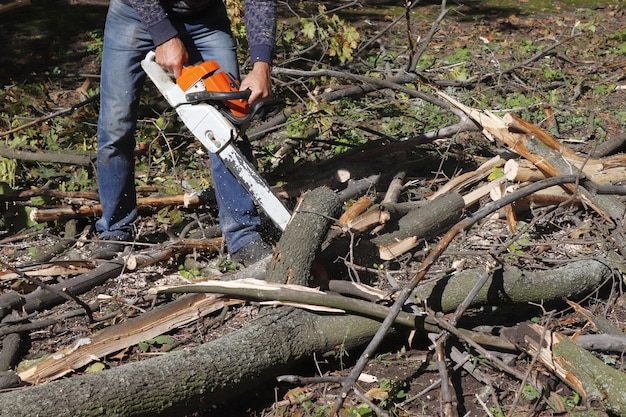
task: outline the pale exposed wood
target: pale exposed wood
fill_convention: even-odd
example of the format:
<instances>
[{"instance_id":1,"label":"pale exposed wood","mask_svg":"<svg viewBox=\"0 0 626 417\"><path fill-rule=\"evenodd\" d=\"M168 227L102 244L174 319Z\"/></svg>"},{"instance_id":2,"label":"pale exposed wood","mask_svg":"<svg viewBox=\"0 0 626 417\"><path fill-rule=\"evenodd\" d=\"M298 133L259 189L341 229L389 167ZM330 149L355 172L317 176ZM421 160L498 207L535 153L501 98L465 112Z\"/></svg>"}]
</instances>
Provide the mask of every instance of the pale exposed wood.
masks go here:
<instances>
[{"instance_id":1,"label":"pale exposed wood","mask_svg":"<svg viewBox=\"0 0 626 417\"><path fill-rule=\"evenodd\" d=\"M523 159L509 159L504 166L504 173L506 178L510 181L526 182L535 181L546 178L546 176L530 161Z\"/></svg>"},{"instance_id":2,"label":"pale exposed wood","mask_svg":"<svg viewBox=\"0 0 626 417\"><path fill-rule=\"evenodd\" d=\"M376 225L380 225L384 224L391 219L391 215L388 211L375 208L368 211L354 220L349 222L348 225L351 230L359 232L363 232L371 228Z\"/></svg>"},{"instance_id":3,"label":"pale exposed wood","mask_svg":"<svg viewBox=\"0 0 626 417\"><path fill-rule=\"evenodd\" d=\"M36 384L56 379L107 355L152 338L189 323L232 304L240 303L240 301L226 299L217 295L196 294L183 297L117 325L106 328L88 337L78 339L73 345L64 347L41 362L30 368L18 373L21 379L32 384Z\"/></svg>"},{"instance_id":4,"label":"pale exposed wood","mask_svg":"<svg viewBox=\"0 0 626 417\"><path fill-rule=\"evenodd\" d=\"M406 175L405 171L400 173L396 174L391 182L383 199L382 203L393 203L397 202L402 191L404 182Z\"/></svg>"},{"instance_id":5,"label":"pale exposed wood","mask_svg":"<svg viewBox=\"0 0 626 417\"><path fill-rule=\"evenodd\" d=\"M463 196L465 207L468 207L478 202L482 198L490 194L492 190L497 189L506 181L506 177L500 177L478 188Z\"/></svg>"},{"instance_id":6,"label":"pale exposed wood","mask_svg":"<svg viewBox=\"0 0 626 417\"><path fill-rule=\"evenodd\" d=\"M75 275L85 273L95 268L95 265L89 261L53 261L34 265L30 265L18 268L16 268L30 276L40 277L44 276ZM0 280L10 280L19 278L18 274L8 270L6 271L0 271Z\"/></svg>"},{"instance_id":7,"label":"pale exposed wood","mask_svg":"<svg viewBox=\"0 0 626 417\"><path fill-rule=\"evenodd\" d=\"M312 306L332 308L334 313L343 313L348 312L372 318L384 319L388 312L388 308L377 304L329 293L312 288L297 285L270 283L263 280L248 279L224 282L218 281L205 281L187 284L157 287L149 291L153 293L204 293L223 294L231 297L263 301L281 302L310 310ZM398 316L396 324L413 328L416 324L416 315L404 313ZM323 311L319 309L315 311Z\"/></svg>"},{"instance_id":8,"label":"pale exposed wood","mask_svg":"<svg viewBox=\"0 0 626 417\"><path fill-rule=\"evenodd\" d=\"M370 197L364 196L358 200L347 209L344 212L337 222L341 225L348 224L354 220L372 206L373 203Z\"/></svg>"},{"instance_id":9,"label":"pale exposed wood","mask_svg":"<svg viewBox=\"0 0 626 417\"><path fill-rule=\"evenodd\" d=\"M516 213L513 204L509 204L504 207L504 209L506 217L507 225L509 232L512 233L516 232L518 224L518 221Z\"/></svg>"},{"instance_id":10,"label":"pale exposed wood","mask_svg":"<svg viewBox=\"0 0 626 417\"><path fill-rule=\"evenodd\" d=\"M536 166L529 161L524 159L514 159L507 161L504 167L504 173L508 180L521 182L536 181L546 177ZM603 165L593 164L593 165L583 165L583 171L590 179L599 184L611 184L626 181L626 166L614 166L604 167Z\"/></svg>"},{"instance_id":11,"label":"pale exposed wood","mask_svg":"<svg viewBox=\"0 0 626 417\"><path fill-rule=\"evenodd\" d=\"M580 166L592 163L577 155L573 151L545 132L526 122L508 113L502 118L489 111L480 111L464 105L443 92L438 92L441 96L460 109L482 126L484 134L490 137L496 137L520 155L529 160L548 176L556 176L570 174L580 174L580 170L575 166L577 162ZM588 205L607 221L612 223L621 222L623 214L626 210L626 206L610 195L594 195L576 184L564 184L563 186L573 193L579 193L583 199L584 203Z\"/></svg>"},{"instance_id":12,"label":"pale exposed wood","mask_svg":"<svg viewBox=\"0 0 626 417\"><path fill-rule=\"evenodd\" d=\"M379 247L379 257L383 260L390 260L394 259L414 248L418 245L419 240L416 236L412 236L404 239L393 242Z\"/></svg>"},{"instance_id":13,"label":"pale exposed wood","mask_svg":"<svg viewBox=\"0 0 626 417\"><path fill-rule=\"evenodd\" d=\"M502 165L505 161L498 155L485 162L475 170L470 172L465 173L448 181L445 185L441 187L434 193L427 198L432 200L448 192L455 192L459 193L464 189L486 178L497 166Z\"/></svg>"}]
</instances>

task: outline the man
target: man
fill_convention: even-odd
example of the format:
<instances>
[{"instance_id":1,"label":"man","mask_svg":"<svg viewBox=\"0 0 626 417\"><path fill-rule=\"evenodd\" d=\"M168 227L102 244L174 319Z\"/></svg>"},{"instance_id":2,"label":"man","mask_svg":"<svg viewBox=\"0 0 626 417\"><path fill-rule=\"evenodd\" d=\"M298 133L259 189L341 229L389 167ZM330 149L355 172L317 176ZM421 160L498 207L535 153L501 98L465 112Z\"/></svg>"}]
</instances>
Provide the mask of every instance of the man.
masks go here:
<instances>
[{"instance_id":1,"label":"man","mask_svg":"<svg viewBox=\"0 0 626 417\"><path fill-rule=\"evenodd\" d=\"M140 92L146 77L140 63L149 50L155 50L158 63L178 78L184 65L215 59L222 69L235 77L239 77L235 44L230 31L230 23L222 0L111 0L106 20L101 75L101 106L98 125L97 175L103 214L95 226L100 235L100 241L92 256L100 259L111 258L124 249L121 242L132 240L132 223L137 217L134 172L135 131ZM260 220L252 199L218 157L211 153L210 159L221 228L231 259L244 264L252 263L270 253L270 247L262 241L257 230ZM247 0L244 18L250 47L252 69L239 88L251 90L250 105L271 95L270 67L275 31L275 0ZM248 144L241 149L250 158L251 152Z\"/></svg>"}]
</instances>

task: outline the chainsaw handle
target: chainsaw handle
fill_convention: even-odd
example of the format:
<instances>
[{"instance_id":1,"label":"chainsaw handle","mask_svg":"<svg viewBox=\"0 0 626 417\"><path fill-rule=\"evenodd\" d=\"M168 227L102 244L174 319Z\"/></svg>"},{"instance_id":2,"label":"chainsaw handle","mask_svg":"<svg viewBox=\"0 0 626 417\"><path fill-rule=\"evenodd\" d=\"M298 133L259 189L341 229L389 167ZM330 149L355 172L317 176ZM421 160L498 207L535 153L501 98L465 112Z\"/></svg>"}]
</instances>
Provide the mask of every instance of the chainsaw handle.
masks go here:
<instances>
[{"instance_id":1,"label":"chainsaw handle","mask_svg":"<svg viewBox=\"0 0 626 417\"><path fill-rule=\"evenodd\" d=\"M219 102L233 100L244 100L248 99L252 90L246 89L247 90L219 92L221 91L203 91L187 93L186 98L189 103L194 103L206 101L214 101Z\"/></svg>"},{"instance_id":2,"label":"chainsaw handle","mask_svg":"<svg viewBox=\"0 0 626 417\"><path fill-rule=\"evenodd\" d=\"M231 122L236 125L241 125L250 121L256 117L263 118L271 116L277 113L284 102L282 99L276 97L261 101L249 106L251 112L241 117L236 116L227 109L221 109L221 113Z\"/></svg>"}]
</instances>

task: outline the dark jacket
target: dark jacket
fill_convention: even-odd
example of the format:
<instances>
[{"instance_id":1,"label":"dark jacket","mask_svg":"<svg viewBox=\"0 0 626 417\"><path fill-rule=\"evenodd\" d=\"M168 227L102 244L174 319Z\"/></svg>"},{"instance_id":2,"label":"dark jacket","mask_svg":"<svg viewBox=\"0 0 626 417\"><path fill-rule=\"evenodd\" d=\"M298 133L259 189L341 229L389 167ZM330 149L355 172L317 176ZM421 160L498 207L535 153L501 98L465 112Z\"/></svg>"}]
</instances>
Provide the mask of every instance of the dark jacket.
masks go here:
<instances>
[{"instance_id":1,"label":"dark jacket","mask_svg":"<svg viewBox=\"0 0 626 417\"><path fill-rule=\"evenodd\" d=\"M171 19L183 19L187 16L193 17L201 13L210 13L212 8L218 7L223 8L222 0L122 0L137 11L142 21L146 26L156 46L157 46L178 35ZM270 63L275 39L275 0L246 0L244 18L250 51L250 57L251 63L261 61Z\"/></svg>"}]
</instances>

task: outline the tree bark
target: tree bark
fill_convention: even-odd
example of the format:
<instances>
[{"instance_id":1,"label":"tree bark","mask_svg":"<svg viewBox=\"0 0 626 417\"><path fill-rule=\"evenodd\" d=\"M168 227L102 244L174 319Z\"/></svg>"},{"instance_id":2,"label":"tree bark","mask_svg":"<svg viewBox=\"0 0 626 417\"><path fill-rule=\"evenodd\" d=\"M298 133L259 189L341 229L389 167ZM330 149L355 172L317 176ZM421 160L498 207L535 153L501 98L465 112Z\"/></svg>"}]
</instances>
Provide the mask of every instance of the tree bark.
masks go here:
<instances>
[{"instance_id":1,"label":"tree bark","mask_svg":"<svg viewBox=\"0 0 626 417\"><path fill-rule=\"evenodd\" d=\"M505 305L513 303L546 302L579 296L595 289L603 282L611 276L611 268L605 263L595 260L584 260L571 263L559 268L537 272L523 271L513 266L505 267L501 276L494 276L489 279L474 299L470 306L475 307L490 305ZM436 280L425 281L414 290L412 298L417 301L424 300L434 311L452 312L464 300L484 271L478 270L468 270Z\"/></svg>"}]
</instances>

